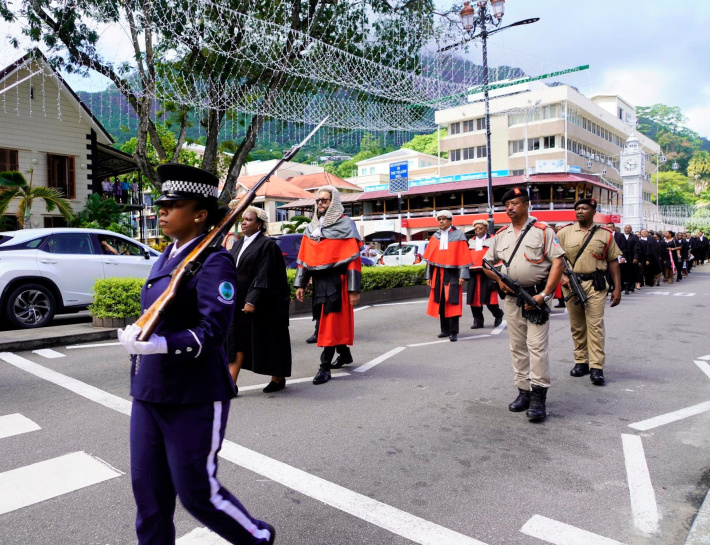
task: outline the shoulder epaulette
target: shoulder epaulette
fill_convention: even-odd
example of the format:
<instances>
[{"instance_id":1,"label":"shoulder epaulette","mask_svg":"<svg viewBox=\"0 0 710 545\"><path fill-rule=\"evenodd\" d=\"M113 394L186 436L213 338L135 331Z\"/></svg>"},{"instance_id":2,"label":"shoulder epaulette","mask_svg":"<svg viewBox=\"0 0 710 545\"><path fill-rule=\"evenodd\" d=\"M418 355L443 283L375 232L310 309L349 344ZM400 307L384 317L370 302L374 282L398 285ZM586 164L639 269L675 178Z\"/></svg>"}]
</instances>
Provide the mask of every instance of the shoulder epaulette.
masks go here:
<instances>
[{"instance_id":1,"label":"shoulder epaulette","mask_svg":"<svg viewBox=\"0 0 710 545\"><path fill-rule=\"evenodd\" d=\"M533 226L543 230L547 229L549 226L549 225L543 222L535 222L533 225Z\"/></svg>"},{"instance_id":2,"label":"shoulder epaulette","mask_svg":"<svg viewBox=\"0 0 710 545\"><path fill-rule=\"evenodd\" d=\"M602 229L603 229L613 234L615 231L612 230L605 226L600 226L602 225L598 226Z\"/></svg>"},{"instance_id":3,"label":"shoulder epaulette","mask_svg":"<svg viewBox=\"0 0 710 545\"><path fill-rule=\"evenodd\" d=\"M508 226L504 226L495 233L496 235L504 231L508 228Z\"/></svg>"},{"instance_id":4,"label":"shoulder epaulette","mask_svg":"<svg viewBox=\"0 0 710 545\"><path fill-rule=\"evenodd\" d=\"M570 226L574 225L574 222L570 223L569 223L562 226L557 229L558 233L561 229L563 229Z\"/></svg>"}]
</instances>

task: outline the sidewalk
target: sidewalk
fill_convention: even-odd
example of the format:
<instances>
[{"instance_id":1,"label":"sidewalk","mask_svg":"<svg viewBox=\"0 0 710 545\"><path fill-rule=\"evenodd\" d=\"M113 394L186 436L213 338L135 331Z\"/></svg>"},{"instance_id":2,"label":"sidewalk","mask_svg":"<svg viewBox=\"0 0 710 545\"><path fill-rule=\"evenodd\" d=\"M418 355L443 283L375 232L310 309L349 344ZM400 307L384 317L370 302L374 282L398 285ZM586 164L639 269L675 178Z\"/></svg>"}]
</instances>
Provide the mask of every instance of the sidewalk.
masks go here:
<instances>
[{"instance_id":1,"label":"sidewalk","mask_svg":"<svg viewBox=\"0 0 710 545\"><path fill-rule=\"evenodd\" d=\"M96 341L112 340L117 338L116 329L95 327L90 322L75 324L54 326L31 329L0 331L0 352L15 352L33 350Z\"/></svg>"}]
</instances>

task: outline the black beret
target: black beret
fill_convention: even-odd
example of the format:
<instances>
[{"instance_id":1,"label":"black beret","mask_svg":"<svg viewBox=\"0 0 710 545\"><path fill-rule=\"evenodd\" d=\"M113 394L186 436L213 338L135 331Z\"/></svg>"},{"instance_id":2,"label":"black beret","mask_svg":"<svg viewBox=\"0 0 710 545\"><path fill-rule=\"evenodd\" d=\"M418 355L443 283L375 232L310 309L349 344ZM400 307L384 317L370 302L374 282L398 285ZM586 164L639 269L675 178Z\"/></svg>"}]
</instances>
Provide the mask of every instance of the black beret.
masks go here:
<instances>
[{"instance_id":1,"label":"black beret","mask_svg":"<svg viewBox=\"0 0 710 545\"><path fill-rule=\"evenodd\" d=\"M509 200L516 198L522 198L524 202L529 200L529 196L527 190L524 186L518 186L510 189L502 196L501 202L504 204Z\"/></svg>"},{"instance_id":2,"label":"black beret","mask_svg":"<svg viewBox=\"0 0 710 545\"><path fill-rule=\"evenodd\" d=\"M582 198L584 199L580 199L574 203L574 209L581 205L587 205L594 209L598 208L597 207L597 203L596 199L590 198Z\"/></svg>"},{"instance_id":3,"label":"black beret","mask_svg":"<svg viewBox=\"0 0 710 545\"><path fill-rule=\"evenodd\" d=\"M158 203L166 201L197 199L207 199L212 198L217 199L219 179L214 175L204 170L186 165L174 163L169 163L158 166L157 171L157 177L161 185L161 194L155 202Z\"/></svg>"}]
</instances>

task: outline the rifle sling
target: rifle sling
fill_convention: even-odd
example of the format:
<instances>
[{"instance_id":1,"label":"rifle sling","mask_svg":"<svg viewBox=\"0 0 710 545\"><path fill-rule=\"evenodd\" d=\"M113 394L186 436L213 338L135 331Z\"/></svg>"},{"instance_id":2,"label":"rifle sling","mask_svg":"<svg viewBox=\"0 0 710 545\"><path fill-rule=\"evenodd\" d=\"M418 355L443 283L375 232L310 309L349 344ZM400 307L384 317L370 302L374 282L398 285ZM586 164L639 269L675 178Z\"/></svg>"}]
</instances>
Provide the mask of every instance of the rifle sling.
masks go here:
<instances>
[{"instance_id":1,"label":"rifle sling","mask_svg":"<svg viewBox=\"0 0 710 545\"><path fill-rule=\"evenodd\" d=\"M594 225L590 231L588 237L583 244L575 258L574 262L572 262L572 266L571 270L573 271L574 268L579 258L582 254L584 250L587 246L593 237L594 234L598 227L597 225Z\"/></svg>"},{"instance_id":2,"label":"rifle sling","mask_svg":"<svg viewBox=\"0 0 710 545\"><path fill-rule=\"evenodd\" d=\"M504 265L505 265L506 269L509 269L510 265L524 238L528 232L532 228L534 221L527 222L528 223L518 239L518 240L508 261L503 261Z\"/></svg>"}]
</instances>

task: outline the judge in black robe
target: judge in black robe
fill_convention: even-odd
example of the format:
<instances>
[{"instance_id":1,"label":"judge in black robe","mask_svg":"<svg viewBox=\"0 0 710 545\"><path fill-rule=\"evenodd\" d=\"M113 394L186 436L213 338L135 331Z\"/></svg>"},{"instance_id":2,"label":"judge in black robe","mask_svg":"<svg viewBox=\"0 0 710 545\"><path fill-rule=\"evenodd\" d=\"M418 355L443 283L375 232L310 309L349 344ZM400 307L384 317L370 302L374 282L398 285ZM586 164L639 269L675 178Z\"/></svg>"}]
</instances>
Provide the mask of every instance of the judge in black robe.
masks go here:
<instances>
[{"instance_id":1,"label":"judge in black robe","mask_svg":"<svg viewBox=\"0 0 710 545\"><path fill-rule=\"evenodd\" d=\"M236 383L241 367L258 374L271 375L271 381L264 390L265 394L285 388L285 377L291 376L292 359L289 332L289 315L290 289L287 278L284 258L275 241L266 235L268 217L265 211L255 207L248 207L244 213L241 228L245 236L236 242L230 250L236 261L237 277L233 324L227 343L230 371Z\"/></svg>"}]
</instances>

